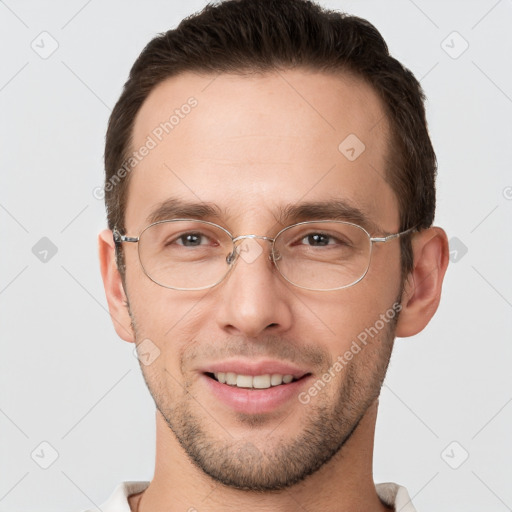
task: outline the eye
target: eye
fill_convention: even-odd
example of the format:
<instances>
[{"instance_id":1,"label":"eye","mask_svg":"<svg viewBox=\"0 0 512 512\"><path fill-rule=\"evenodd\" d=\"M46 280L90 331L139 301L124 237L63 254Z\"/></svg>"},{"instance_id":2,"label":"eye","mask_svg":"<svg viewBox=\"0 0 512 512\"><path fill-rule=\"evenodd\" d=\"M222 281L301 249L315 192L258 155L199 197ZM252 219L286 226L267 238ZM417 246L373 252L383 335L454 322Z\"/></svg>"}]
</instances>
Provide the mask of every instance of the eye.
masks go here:
<instances>
[{"instance_id":1,"label":"eye","mask_svg":"<svg viewBox=\"0 0 512 512\"><path fill-rule=\"evenodd\" d=\"M197 247L203 245L208 245L209 242L211 242L210 238L203 234L199 232L190 232L188 233L184 233L169 241L167 245L171 245L174 243L181 245L185 247Z\"/></svg>"},{"instance_id":2,"label":"eye","mask_svg":"<svg viewBox=\"0 0 512 512\"><path fill-rule=\"evenodd\" d=\"M345 244L344 242L330 235L322 233L312 233L303 237L300 241L300 243L314 247L321 247L330 245L334 245Z\"/></svg>"}]
</instances>

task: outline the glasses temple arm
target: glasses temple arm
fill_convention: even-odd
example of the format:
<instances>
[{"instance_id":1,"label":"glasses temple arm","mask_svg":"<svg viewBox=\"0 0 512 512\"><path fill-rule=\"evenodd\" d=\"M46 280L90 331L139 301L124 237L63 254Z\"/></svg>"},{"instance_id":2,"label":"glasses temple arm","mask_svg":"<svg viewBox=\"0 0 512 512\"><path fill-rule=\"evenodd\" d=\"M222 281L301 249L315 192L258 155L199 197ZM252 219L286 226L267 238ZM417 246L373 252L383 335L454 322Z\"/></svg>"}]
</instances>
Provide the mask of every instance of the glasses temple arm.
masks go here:
<instances>
[{"instance_id":1,"label":"glasses temple arm","mask_svg":"<svg viewBox=\"0 0 512 512\"><path fill-rule=\"evenodd\" d=\"M123 235L119 232L117 228L113 228L113 238L116 245L118 245L124 242L132 242L134 243L139 241L139 237L131 237L124 235Z\"/></svg>"},{"instance_id":2,"label":"glasses temple arm","mask_svg":"<svg viewBox=\"0 0 512 512\"><path fill-rule=\"evenodd\" d=\"M386 242L393 239L398 238L405 235L415 231L417 231L416 227L413 227L401 232L393 234L383 237L372 237L370 238L371 242Z\"/></svg>"}]
</instances>

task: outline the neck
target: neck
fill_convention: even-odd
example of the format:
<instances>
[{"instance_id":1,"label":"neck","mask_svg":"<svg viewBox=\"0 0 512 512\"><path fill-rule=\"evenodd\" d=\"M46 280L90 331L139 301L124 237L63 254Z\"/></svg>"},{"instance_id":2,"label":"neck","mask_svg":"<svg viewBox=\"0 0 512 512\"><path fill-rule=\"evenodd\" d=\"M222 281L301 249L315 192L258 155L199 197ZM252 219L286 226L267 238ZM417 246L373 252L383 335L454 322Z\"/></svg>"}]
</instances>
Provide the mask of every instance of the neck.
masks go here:
<instances>
[{"instance_id":1,"label":"neck","mask_svg":"<svg viewBox=\"0 0 512 512\"><path fill-rule=\"evenodd\" d=\"M355 510L389 511L377 496L372 474L373 443L377 409L376 401L366 412L350 438L339 452L324 466L301 482L285 490L268 493L260 493L229 488L213 480L190 461L159 412L156 413L157 443L155 471L154 476L148 488L142 493L130 498L130 505L133 511L142 512L164 512L186 511L197 512L205 510L220 512L230 512L242 510L249 512L256 512L272 510L278 512L294 512L298 509L332 512L347 512Z\"/></svg>"}]
</instances>

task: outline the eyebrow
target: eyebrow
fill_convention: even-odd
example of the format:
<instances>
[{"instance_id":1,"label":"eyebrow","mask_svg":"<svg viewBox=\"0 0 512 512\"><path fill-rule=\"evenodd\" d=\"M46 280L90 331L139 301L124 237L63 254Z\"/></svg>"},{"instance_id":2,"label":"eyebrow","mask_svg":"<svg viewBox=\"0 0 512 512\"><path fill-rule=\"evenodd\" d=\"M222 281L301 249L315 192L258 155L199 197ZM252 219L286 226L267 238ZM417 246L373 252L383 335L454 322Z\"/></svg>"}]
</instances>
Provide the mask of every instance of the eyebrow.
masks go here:
<instances>
[{"instance_id":1,"label":"eyebrow","mask_svg":"<svg viewBox=\"0 0 512 512\"><path fill-rule=\"evenodd\" d=\"M301 203L288 205L280 209L279 222L284 225L289 223L293 223L311 220L336 220L350 222L357 224L364 228L371 234L381 232L380 228L370 217L364 210L343 199L333 200Z\"/></svg>"},{"instance_id":2,"label":"eyebrow","mask_svg":"<svg viewBox=\"0 0 512 512\"><path fill-rule=\"evenodd\" d=\"M276 221L283 226L305 221L324 220L337 220L355 223L366 229L370 234L381 233L381 229L369 216L364 210L343 199L334 200L307 202L282 206L278 209ZM189 202L176 198L169 198L158 205L147 217L148 224L178 218L189 218L201 220L208 219L220 220L226 217L226 213L217 204L206 202Z\"/></svg>"},{"instance_id":3,"label":"eyebrow","mask_svg":"<svg viewBox=\"0 0 512 512\"><path fill-rule=\"evenodd\" d=\"M183 201L177 198L169 198L158 205L147 217L147 222L150 224L161 221L177 218L192 218L199 219L212 218L219 219L222 217L222 213L219 207L213 203L201 202L196 203Z\"/></svg>"}]
</instances>

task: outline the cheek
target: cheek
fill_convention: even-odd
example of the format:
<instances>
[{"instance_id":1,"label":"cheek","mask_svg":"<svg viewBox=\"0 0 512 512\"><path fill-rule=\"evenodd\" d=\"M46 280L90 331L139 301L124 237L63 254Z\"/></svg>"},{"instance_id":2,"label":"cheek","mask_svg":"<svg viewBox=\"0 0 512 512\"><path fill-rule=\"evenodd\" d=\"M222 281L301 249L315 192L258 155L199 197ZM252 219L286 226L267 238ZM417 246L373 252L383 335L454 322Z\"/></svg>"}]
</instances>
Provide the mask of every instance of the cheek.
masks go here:
<instances>
[{"instance_id":1,"label":"cheek","mask_svg":"<svg viewBox=\"0 0 512 512\"><path fill-rule=\"evenodd\" d=\"M145 284L135 289L130 294L130 302L131 310L136 322L139 336L153 337L165 344L169 343L174 344L181 340L187 340L194 336L197 327L201 322L199 316L202 314L198 306L201 301L201 297L190 297L191 294L163 288L148 280L150 284ZM208 318L204 316L203 323Z\"/></svg>"},{"instance_id":2,"label":"cheek","mask_svg":"<svg viewBox=\"0 0 512 512\"><path fill-rule=\"evenodd\" d=\"M304 311L297 311L295 316L301 327L296 331L305 333L309 332L310 336L314 336L312 329L316 325L317 336L320 331L322 339L334 359L346 351L357 337L362 335L377 324L377 328L381 326L381 315L387 315L391 318L395 316L397 307L395 303L399 295L400 287L400 265L391 263L393 268L388 264L394 260L389 260L384 267L372 264L368 273L363 280L352 287L339 291L301 298L305 307Z\"/></svg>"},{"instance_id":3,"label":"cheek","mask_svg":"<svg viewBox=\"0 0 512 512\"><path fill-rule=\"evenodd\" d=\"M135 324L137 343L146 343L150 352L152 351L158 355L155 359L150 368L145 368L148 377L158 374L162 380L162 372L166 371L177 378L181 375L180 361L183 353L194 342L208 318L201 310L201 303L207 291L197 292L182 292L164 288L154 283L141 271L134 270L131 274L127 274L127 289L131 313Z\"/></svg>"},{"instance_id":4,"label":"cheek","mask_svg":"<svg viewBox=\"0 0 512 512\"><path fill-rule=\"evenodd\" d=\"M374 296L362 296L359 289L357 294L355 288L331 293L329 297L325 297L320 300L316 299L307 303L308 309L313 312L316 319L316 324L310 324L309 333L317 343L324 344L329 351L333 360L350 346L351 342L368 324L379 308ZM303 323L307 315L297 315L298 322L303 324L304 330L308 332L308 327ZM317 325L321 331L316 333L312 332L312 325Z\"/></svg>"},{"instance_id":5,"label":"cheek","mask_svg":"<svg viewBox=\"0 0 512 512\"><path fill-rule=\"evenodd\" d=\"M193 310L194 303L200 300L201 296L194 297L179 291L168 289L154 283L145 273L139 261L137 250L125 253L127 294L131 312L135 320L139 338L143 335L150 338L161 339L171 334L174 327L186 321L188 312Z\"/></svg>"}]
</instances>

